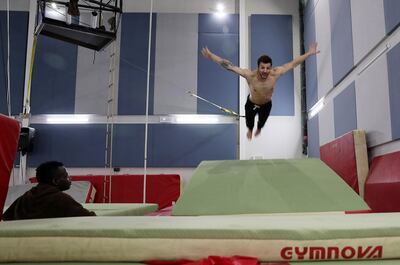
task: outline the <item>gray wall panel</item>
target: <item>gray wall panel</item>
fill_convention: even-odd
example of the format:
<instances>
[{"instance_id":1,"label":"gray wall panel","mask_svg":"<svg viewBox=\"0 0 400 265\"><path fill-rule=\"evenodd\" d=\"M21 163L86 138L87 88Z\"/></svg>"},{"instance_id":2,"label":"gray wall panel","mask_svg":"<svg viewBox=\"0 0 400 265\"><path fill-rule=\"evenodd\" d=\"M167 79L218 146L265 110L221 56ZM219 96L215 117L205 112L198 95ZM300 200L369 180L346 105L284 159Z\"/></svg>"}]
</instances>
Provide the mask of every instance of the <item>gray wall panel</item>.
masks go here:
<instances>
[{"instance_id":1,"label":"gray wall panel","mask_svg":"<svg viewBox=\"0 0 400 265\"><path fill-rule=\"evenodd\" d=\"M77 70L75 100L75 113L106 115L107 111L108 86L109 78L110 51L108 46L104 51L97 52L80 46L78 49ZM116 91L119 88L115 87Z\"/></svg>"},{"instance_id":2,"label":"gray wall panel","mask_svg":"<svg viewBox=\"0 0 400 265\"><path fill-rule=\"evenodd\" d=\"M312 118L313 119L308 120L308 157L320 158L320 154L319 129L319 120L318 115L317 115Z\"/></svg>"},{"instance_id":3,"label":"gray wall panel","mask_svg":"<svg viewBox=\"0 0 400 265\"><path fill-rule=\"evenodd\" d=\"M354 64L353 61L353 45L352 32L351 9L350 0L337 0L333 1L329 1L330 12L331 32L331 38L332 58L332 62L333 84L336 85L352 68Z\"/></svg>"},{"instance_id":4,"label":"gray wall panel","mask_svg":"<svg viewBox=\"0 0 400 265\"><path fill-rule=\"evenodd\" d=\"M399 24L400 22L400 1L398 0L384 0L384 9L385 13L384 14L385 18L386 32L387 34L394 30Z\"/></svg>"},{"instance_id":5,"label":"gray wall panel","mask_svg":"<svg viewBox=\"0 0 400 265\"><path fill-rule=\"evenodd\" d=\"M32 0L9 0L10 10L17 11L29 11L30 1ZM2 0L1 2L0 0L0 10L7 10L7 2L6 0Z\"/></svg>"},{"instance_id":6,"label":"gray wall panel","mask_svg":"<svg viewBox=\"0 0 400 265\"><path fill-rule=\"evenodd\" d=\"M167 114L196 113L197 109L195 98L189 96L186 92L191 91L197 94L197 72L198 44L198 14L158 14L157 19L156 49L154 91L154 114Z\"/></svg>"},{"instance_id":7,"label":"gray wall panel","mask_svg":"<svg viewBox=\"0 0 400 265\"><path fill-rule=\"evenodd\" d=\"M355 89L355 84L353 81L349 86L344 89L340 94L335 97L333 101L334 105L334 118L335 134L335 138L339 137L344 134L357 128L356 100Z\"/></svg>"},{"instance_id":8,"label":"gray wall panel","mask_svg":"<svg viewBox=\"0 0 400 265\"><path fill-rule=\"evenodd\" d=\"M391 128L392 130L392 139L400 139L400 76L399 72L400 62L400 43L387 53L388 73L389 84L390 106Z\"/></svg>"},{"instance_id":9,"label":"gray wall panel","mask_svg":"<svg viewBox=\"0 0 400 265\"><path fill-rule=\"evenodd\" d=\"M351 0L351 11L353 40L354 62L356 63L360 61L385 35L385 19L383 9L383 0Z\"/></svg>"}]
</instances>

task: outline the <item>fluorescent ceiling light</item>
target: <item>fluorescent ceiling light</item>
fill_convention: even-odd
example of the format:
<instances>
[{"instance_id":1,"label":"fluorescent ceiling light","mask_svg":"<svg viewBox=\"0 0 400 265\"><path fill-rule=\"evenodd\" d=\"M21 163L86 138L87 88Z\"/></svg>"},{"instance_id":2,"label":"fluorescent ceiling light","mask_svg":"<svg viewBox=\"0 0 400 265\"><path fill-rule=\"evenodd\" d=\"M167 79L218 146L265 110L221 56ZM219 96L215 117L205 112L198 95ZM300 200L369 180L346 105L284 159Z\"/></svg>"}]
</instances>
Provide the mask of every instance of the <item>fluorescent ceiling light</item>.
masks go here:
<instances>
[{"instance_id":1,"label":"fluorescent ceiling light","mask_svg":"<svg viewBox=\"0 0 400 265\"><path fill-rule=\"evenodd\" d=\"M174 115L164 116L160 117L160 122L165 123L188 124L216 124L220 122L220 120L218 116L212 115L206 115L186 114L176 114L178 115Z\"/></svg>"},{"instance_id":2,"label":"fluorescent ceiling light","mask_svg":"<svg viewBox=\"0 0 400 265\"><path fill-rule=\"evenodd\" d=\"M225 8L224 4L220 3L217 3L216 9L218 12L222 12L226 9Z\"/></svg>"},{"instance_id":3,"label":"fluorescent ceiling light","mask_svg":"<svg viewBox=\"0 0 400 265\"><path fill-rule=\"evenodd\" d=\"M324 107L325 103L325 97L322 97L310 110L308 115L308 119L309 119L313 118L316 114L320 112L320 110Z\"/></svg>"},{"instance_id":4,"label":"fluorescent ceiling light","mask_svg":"<svg viewBox=\"0 0 400 265\"><path fill-rule=\"evenodd\" d=\"M215 13L215 16L219 19L224 19L226 16L228 14L222 11L219 11Z\"/></svg>"},{"instance_id":5,"label":"fluorescent ceiling light","mask_svg":"<svg viewBox=\"0 0 400 265\"><path fill-rule=\"evenodd\" d=\"M89 123L89 115L85 114L76 114L74 115L47 115L46 119L46 123L51 124L85 124Z\"/></svg>"}]
</instances>

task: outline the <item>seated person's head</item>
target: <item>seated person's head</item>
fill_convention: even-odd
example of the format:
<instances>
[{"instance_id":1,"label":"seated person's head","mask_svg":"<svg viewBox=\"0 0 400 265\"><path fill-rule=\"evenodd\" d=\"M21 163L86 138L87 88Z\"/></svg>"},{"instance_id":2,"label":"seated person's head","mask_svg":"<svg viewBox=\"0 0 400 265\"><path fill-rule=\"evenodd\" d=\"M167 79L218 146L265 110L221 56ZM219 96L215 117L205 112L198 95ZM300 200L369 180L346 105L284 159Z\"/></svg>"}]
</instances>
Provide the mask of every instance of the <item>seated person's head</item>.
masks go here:
<instances>
[{"instance_id":1,"label":"seated person's head","mask_svg":"<svg viewBox=\"0 0 400 265\"><path fill-rule=\"evenodd\" d=\"M68 174L64 166L61 162L55 161L48 161L38 166L36 170L36 178L39 184L47 184L52 185L58 188L62 191L67 190L70 188L71 184Z\"/></svg>"}]
</instances>

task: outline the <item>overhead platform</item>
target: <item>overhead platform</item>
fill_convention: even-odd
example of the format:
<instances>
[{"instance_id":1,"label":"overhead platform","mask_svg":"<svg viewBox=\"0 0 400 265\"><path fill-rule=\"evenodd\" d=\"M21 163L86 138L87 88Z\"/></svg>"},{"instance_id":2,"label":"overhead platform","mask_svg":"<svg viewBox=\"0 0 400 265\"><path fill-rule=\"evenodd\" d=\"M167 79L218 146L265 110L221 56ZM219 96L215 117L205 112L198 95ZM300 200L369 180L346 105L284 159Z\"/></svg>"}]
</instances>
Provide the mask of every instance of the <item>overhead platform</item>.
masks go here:
<instances>
[{"instance_id":1,"label":"overhead platform","mask_svg":"<svg viewBox=\"0 0 400 265\"><path fill-rule=\"evenodd\" d=\"M91 49L98 51L102 49L116 38L116 33L108 32L103 30L95 29L78 25L71 24L69 25L64 22L52 19L47 18L43 18L41 23L37 30L38 33L46 36L50 37L82 46Z\"/></svg>"},{"instance_id":2,"label":"overhead platform","mask_svg":"<svg viewBox=\"0 0 400 265\"><path fill-rule=\"evenodd\" d=\"M98 51L104 48L110 43L115 40L122 10L122 0L97 1L95 0L82 1L74 0L61 0L55 1L41 0L37 0L37 12L35 30L35 34L39 34L81 46Z\"/></svg>"},{"instance_id":3,"label":"overhead platform","mask_svg":"<svg viewBox=\"0 0 400 265\"><path fill-rule=\"evenodd\" d=\"M288 160L279 159L275 160L254 160L206 161L201 163L194 173L188 185L173 208L172 215L177 216L206 215L256 214L261 213L283 213L347 211L368 211L369 207L335 172L318 159L296 159Z\"/></svg>"}]
</instances>

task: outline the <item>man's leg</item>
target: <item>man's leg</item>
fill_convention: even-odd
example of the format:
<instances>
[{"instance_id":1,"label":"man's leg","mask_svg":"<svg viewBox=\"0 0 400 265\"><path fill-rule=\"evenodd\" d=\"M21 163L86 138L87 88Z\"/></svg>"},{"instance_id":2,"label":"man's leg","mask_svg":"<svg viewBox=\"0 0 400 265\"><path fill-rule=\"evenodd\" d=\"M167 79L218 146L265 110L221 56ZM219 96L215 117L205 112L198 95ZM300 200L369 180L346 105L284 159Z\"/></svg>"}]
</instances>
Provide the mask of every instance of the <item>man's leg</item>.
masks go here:
<instances>
[{"instance_id":1,"label":"man's leg","mask_svg":"<svg viewBox=\"0 0 400 265\"><path fill-rule=\"evenodd\" d=\"M246 103L245 106L245 111L246 125L248 129L247 136L247 137L250 141L252 137L252 133L254 126L254 121L256 113L256 112L254 109L254 105L248 98Z\"/></svg>"},{"instance_id":2,"label":"man's leg","mask_svg":"<svg viewBox=\"0 0 400 265\"><path fill-rule=\"evenodd\" d=\"M264 126L270 114L270 113L272 106L272 101L271 101L266 104L262 106L261 107L258 112L259 117L258 118L257 131L256 129L255 136L258 136L261 132L261 130Z\"/></svg>"}]
</instances>

